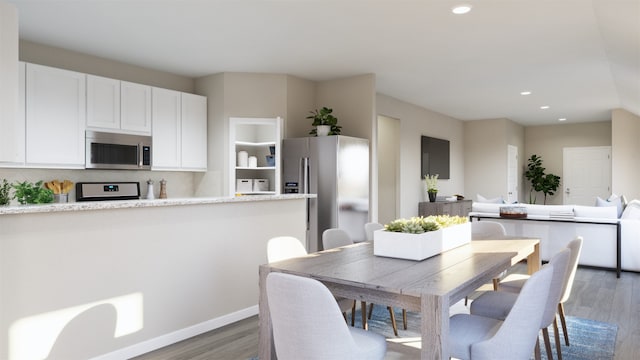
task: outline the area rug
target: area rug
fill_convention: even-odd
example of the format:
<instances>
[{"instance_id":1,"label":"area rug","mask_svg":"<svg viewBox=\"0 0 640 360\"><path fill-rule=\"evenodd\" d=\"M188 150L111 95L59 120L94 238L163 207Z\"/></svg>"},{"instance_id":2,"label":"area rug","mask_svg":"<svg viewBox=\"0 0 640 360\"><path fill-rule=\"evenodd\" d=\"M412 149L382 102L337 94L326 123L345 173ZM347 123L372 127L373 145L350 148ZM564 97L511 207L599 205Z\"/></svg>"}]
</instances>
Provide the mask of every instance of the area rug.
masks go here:
<instances>
[{"instance_id":1,"label":"area rug","mask_svg":"<svg viewBox=\"0 0 640 360\"><path fill-rule=\"evenodd\" d=\"M562 331L560 329L561 349L564 360L613 360L618 326L613 324L569 316L567 322L570 346L565 346ZM398 337L393 334L389 313L386 306L376 305L371 318L368 322L369 330L384 335L395 348L400 344L415 347L419 346L420 332L420 313L407 312L408 330L403 330L401 309L394 309L398 330ZM460 303L453 306L450 313L461 313L468 312L466 307ZM553 329L549 329L554 359L557 359L554 340ZM542 359L546 359L546 353L542 337L540 337ZM357 318L355 326L361 326L361 321ZM356 318L361 317L358 309Z\"/></svg>"}]
</instances>

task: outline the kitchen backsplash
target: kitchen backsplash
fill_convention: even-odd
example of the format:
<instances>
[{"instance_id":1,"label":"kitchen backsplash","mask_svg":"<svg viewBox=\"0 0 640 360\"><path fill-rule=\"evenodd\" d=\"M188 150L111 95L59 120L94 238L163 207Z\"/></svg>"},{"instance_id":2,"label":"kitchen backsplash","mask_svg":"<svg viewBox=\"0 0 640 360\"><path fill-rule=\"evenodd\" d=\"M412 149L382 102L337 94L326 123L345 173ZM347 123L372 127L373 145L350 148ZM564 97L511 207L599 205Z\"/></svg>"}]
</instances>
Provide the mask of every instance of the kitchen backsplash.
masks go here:
<instances>
[{"instance_id":1,"label":"kitchen backsplash","mask_svg":"<svg viewBox=\"0 0 640 360\"><path fill-rule=\"evenodd\" d=\"M80 182L90 182L135 181L140 182L141 197L144 199L147 192L147 180L152 179L156 185L154 187L155 198L158 198L160 187L159 182L164 178L167 182L167 194L169 198L177 198L194 197L194 173L188 172L141 171L111 170L81 170L35 169L16 169L0 168L0 182L4 177L11 183L17 181L21 182L25 181L34 182L42 180L46 182L54 179L61 180L67 179L75 183ZM75 201L75 185L69 194L69 202ZM17 203L14 199L10 205L16 205Z\"/></svg>"}]
</instances>

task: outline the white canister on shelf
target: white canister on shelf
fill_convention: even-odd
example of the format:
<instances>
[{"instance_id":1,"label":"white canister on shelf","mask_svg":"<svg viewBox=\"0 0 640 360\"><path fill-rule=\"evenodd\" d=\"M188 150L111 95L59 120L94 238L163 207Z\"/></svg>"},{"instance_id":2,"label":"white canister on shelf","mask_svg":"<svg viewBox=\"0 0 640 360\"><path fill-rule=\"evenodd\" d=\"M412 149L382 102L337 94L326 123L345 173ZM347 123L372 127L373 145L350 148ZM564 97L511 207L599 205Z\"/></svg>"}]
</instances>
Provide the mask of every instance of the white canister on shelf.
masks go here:
<instances>
[{"instance_id":1,"label":"white canister on shelf","mask_svg":"<svg viewBox=\"0 0 640 360\"><path fill-rule=\"evenodd\" d=\"M237 166L240 167L247 167L248 165L248 152L246 151L241 151L237 152Z\"/></svg>"},{"instance_id":2,"label":"white canister on shelf","mask_svg":"<svg viewBox=\"0 0 640 360\"><path fill-rule=\"evenodd\" d=\"M248 159L248 167L253 168L257 167L257 157L255 156L250 156Z\"/></svg>"}]
</instances>

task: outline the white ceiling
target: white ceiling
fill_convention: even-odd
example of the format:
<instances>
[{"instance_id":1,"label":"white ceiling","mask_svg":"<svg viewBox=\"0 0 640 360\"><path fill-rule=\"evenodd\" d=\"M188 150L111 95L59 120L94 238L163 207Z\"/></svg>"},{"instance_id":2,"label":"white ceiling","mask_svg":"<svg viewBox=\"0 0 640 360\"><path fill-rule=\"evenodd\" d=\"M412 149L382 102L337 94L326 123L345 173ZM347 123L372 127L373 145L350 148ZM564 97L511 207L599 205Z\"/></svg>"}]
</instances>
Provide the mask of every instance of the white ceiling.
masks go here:
<instances>
[{"instance_id":1,"label":"white ceiling","mask_svg":"<svg viewBox=\"0 0 640 360\"><path fill-rule=\"evenodd\" d=\"M558 118L567 118L566 123L610 120L610 109L623 108L640 116L640 0L243 0L113 0L55 1L8 0L18 7L22 39L191 77L197 77L222 72L286 73L312 80L324 80L367 73L375 73L378 92L463 120L508 118L524 125L558 123ZM465 15L453 15L449 9L460 3L472 4L473 10ZM520 96L522 90L533 91L532 95ZM539 109L541 105L551 106L546 110Z\"/></svg>"}]
</instances>

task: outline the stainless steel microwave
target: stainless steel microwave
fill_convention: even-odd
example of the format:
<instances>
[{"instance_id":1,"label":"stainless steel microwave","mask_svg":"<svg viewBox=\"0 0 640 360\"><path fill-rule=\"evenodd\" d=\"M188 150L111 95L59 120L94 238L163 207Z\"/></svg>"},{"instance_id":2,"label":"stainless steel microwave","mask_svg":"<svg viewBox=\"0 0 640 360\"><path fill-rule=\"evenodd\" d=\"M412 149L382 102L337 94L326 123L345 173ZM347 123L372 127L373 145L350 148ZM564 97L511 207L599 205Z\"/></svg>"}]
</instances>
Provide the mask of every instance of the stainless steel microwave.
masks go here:
<instances>
[{"instance_id":1,"label":"stainless steel microwave","mask_svg":"<svg viewBox=\"0 0 640 360\"><path fill-rule=\"evenodd\" d=\"M152 136L136 135L90 131L86 131L85 162L85 168L90 169L115 169L138 170L150 170L152 163L151 151L152 141Z\"/></svg>"}]
</instances>

